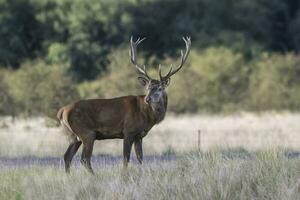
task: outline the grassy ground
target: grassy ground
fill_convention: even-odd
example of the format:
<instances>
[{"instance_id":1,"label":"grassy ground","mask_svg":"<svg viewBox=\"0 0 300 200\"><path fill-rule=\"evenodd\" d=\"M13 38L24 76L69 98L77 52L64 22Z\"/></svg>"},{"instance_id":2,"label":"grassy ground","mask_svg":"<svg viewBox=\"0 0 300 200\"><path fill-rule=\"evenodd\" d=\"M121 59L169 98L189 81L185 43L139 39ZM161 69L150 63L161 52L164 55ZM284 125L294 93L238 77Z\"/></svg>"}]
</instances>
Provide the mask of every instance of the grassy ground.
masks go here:
<instances>
[{"instance_id":1,"label":"grassy ground","mask_svg":"<svg viewBox=\"0 0 300 200\"><path fill-rule=\"evenodd\" d=\"M234 148L241 147L251 151L256 150L276 147L289 148L300 151L300 114L282 113L266 113L259 115L245 113L232 115L226 116L191 115L176 116L168 115L165 120L158 125L154 127L144 139L143 145L145 154L153 155L171 151L181 153L193 151L198 148L198 130L201 130L201 150L207 150L216 146L224 148ZM68 145L66 138L61 133L59 128L55 127L47 127L45 120L41 118L29 119L17 119L13 124L9 118L0 119L0 157L41 156L62 156L66 150ZM122 155L122 140L106 140L96 142L94 148L94 154L105 154Z\"/></svg>"},{"instance_id":2,"label":"grassy ground","mask_svg":"<svg viewBox=\"0 0 300 200\"><path fill-rule=\"evenodd\" d=\"M96 175L91 177L79 164L78 153L73 166L70 175L66 175L63 168L62 156L68 145L66 139L57 127L47 127L44 119L40 118L32 119L18 119L14 122L7 118L0 119L0 200L15 199L85 199L217 199L281 199L300 199L300 158L299 154L300 146L300 114L283 114L269 113L260 115L240 114L228 116L169 116L160 124L154 127L144 140L145 163L141 166L135 162L131 164L128 169L124 170L121 164L122 140L101 141L96 143L92 160ZM200 146L203 153L193 153L198 147L198 130L201 130L201 142ZM154 160L150 155L159 155ZM289 154L284 149L292 149ZM107 156L94 156L106 153Z\"/></svg>"},{"instance_id":3,"label":"grassy ground","mask_svg":"<svg viewBox=\"0 0 300 200\"><path fill-rule=\"evenodd\" d=\"M193 154L181 155L175 160L156 161L146 162L143 166L132 164L125 171L120 164L100 166L95 166L96 176L89 175L82 167L73 167L71 175L66 175L62 167L56 166L46 166L34 165L30 167L24 167L20 166L8 168L4 167L0 169L0 199L41 199L60 199L171 199L226 199L230 200L239 199L270 199L274 200L293 199L300 199L300 159L296 158L288 159L283 151L277 150L258 151L254 153L250 153L246 151L235 151L229 150L223 151L217 150L200 154L194 153Z\"/></svg>"}]
</instances>

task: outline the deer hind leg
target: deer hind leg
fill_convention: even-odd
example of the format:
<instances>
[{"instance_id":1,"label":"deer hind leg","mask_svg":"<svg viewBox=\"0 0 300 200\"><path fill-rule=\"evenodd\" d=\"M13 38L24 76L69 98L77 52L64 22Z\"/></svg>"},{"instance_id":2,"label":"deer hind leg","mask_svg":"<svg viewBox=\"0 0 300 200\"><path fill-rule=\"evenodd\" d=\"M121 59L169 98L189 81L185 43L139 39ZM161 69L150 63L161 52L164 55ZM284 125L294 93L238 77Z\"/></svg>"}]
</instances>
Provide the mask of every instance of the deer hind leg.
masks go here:
<instances>
[{"instance_id":1,"label":"deer hind leg","mask_svg":"<svg viewBox=\"0 0 300 200\"><path fill-rule=\"evenodd\" d=\"M138 160L140 164L142 164L143 158L142 142L142 138L136 138L134 141L134 146L137 159Z\"/></svg>"},{"instance_id":2,"label":"deer hind leg","mask_svg":"<svg viewBox=\"0 0 300 200\"><path fill-rule=\"evenodd\" d=\"M128 162L130 161L130 155L133 142L133 139L130 137L125 137L123 141L123 166L126 167L128 166Z\"/></svg>"},{"instance_id":3,"label":"deer hind leg","mask_svg":"<svg viewBox=\"0 0 300 200\"><path fill-rule=\"evenodd\" d=\"M83 144L83 148L81 158L81 162L84 167L91 173L94 174L94 172L91 165L91 158L94 144L95 138L95 134L94 134L90 136L92 137L88 137L82 140Z\"/></svg>"},{"instance_id":4,"label":"deer hind leg","mask_svg":"<svg viewBox=\"0 0 300 200\"><path fill-rule=\"evenodd\" d=\"M70 167L72 160L74 156L78 150L82 142L75 139L75 140L72 141L69 146L67 150L64 155L65 169L65 170L68 174L70 171Z\"/></svg>"}]
</instances>

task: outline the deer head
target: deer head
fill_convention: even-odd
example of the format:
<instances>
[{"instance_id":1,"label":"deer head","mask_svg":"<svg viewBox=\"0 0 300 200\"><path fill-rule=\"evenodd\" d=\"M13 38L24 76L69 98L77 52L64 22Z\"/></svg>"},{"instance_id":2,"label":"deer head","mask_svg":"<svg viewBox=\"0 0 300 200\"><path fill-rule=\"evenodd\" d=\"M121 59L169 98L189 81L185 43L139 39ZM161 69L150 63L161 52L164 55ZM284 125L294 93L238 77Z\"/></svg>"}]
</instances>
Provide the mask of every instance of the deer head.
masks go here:
<instances>
[{"instance_id":1,"label":"deer head","mask_svg":"<svg viewBox=\"0 0 300 200\"><path fill-rule=\"evenodd\" d=\"M185 37L181 38L184 40L186 46L186 50L184 54L182 50L181 51L181 61L178 67L174 70L173 69L172 64L167 74L166 75L162 75L161 69L161 65L159 65L158 73L161 80L157 80L150 77L147 72L146 66L138 64L137 59L137 47L145 38L140 39L139 37L134 43L132 36L130 42L130 49L129 53L131 60L131 61L135 66L137 70L138 74L138 79L142 86L146 87L147 93L145 97L145 102L153 106L164 100L162 99L166 98L166 95L165 88L169 85L171 76L178 72L182 67L187 59L187 58L189 54L191 45L191 41L190 37Z\"/></svg>"}]
</instances>

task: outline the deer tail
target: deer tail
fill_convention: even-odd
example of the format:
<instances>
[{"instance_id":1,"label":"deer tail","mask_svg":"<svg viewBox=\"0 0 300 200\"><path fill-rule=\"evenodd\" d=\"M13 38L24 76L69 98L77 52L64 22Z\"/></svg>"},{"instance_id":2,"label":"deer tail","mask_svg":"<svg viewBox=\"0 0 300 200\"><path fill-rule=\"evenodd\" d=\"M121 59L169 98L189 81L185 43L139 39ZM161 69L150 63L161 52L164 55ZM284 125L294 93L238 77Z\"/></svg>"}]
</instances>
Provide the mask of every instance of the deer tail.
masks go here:
<instances>
[{"instance_id":1,"label":"deer tail","mask_svg":"<svg viewBox=\"0 0 300 200\"><path fill-rule=\"evenodd\" d=\"M62 126L68 130L69 132L74 133L74 132L71 127L68 121L68 112L66 112L65 107L64 107L60 109L57 114L57 118Z\"/></svg>"}]
</instances>

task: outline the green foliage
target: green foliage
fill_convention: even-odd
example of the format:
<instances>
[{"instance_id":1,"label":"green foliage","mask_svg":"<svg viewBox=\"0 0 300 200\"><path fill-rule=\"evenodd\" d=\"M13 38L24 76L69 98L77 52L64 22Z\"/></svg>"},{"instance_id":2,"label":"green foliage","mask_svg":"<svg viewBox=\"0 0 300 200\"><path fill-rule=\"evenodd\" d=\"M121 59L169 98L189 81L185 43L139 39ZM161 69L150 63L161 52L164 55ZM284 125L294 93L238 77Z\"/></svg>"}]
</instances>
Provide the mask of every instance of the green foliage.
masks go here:
<instances>
[{"instance_id":1,"label":"green foliage","mask_svg":"<svg viewBox=\"0 0 300 200\"><path fill-rule=\"evenodd\" d=\"M264 54L259 58L250 62L245 59L242 54L224 47L211 47L201 52L195 51L191 52L190 58L182 70L172 77L170 85L167 89L169 97L168 110L175 113L212 112L230 112L238 110L298 110L300 106L299 99L300 90L298 76L300 72L300 61L298 56L294 54ZM22 113L30 115L43 114L53 116L58 108L79 98L111 98L120 96L144 94L143 89L139 84L134 66L130 63L127 50L122 48L113 50L109 57L110 63L107 67L107 72L103 74L93 81L86 81L76 85L72 80L67 68L60 64L48 65L40 61L26 63L17 71L1 72L2 79L0 83L1 93L0 101L1 105L0 114L7 114ZM170 63L179 63L170 57L163 64L163 72L167 72ZM153 78L158 78L157 70L150 67L151 63L147 64L149 73ZM60 57L53 56L52 63L61 63ZM143 59L139 63L146 63ZM62 48L58 44L58 49ZM144 57L140 54L139 58Z\"/></svg>"},{"instance_id":2,"label":"green foliage","mask_svg":"<svg viewBox=\"0 0 300 200\"><path fill-rule=\"evenodd\" d=\"M292 40L295 48L299 53L300 47L300 34L299 36L300 28L300 11L298 11L296 17L292 22L291 25L290 30L292 34Z\"/></svg>"},{"instance_id":3,"label":"green foliage","mask_svg":"<svg viewBox=\"0 0 300 200\"><path fill-rule=\"evenodd\" d=\"M281 55L276 53L291 52L298 52L300 48L299 28L300 24L300 3L296 0L283 1L279 0L242 0L238 1L228 0L126 0L122 1L114 0L0 0L0 68L16 68L26 65L18 72L8 73L7 81L19 76L25 79L27 72L43 76L50 67L53 73L70 74L78 84L70 86L72 91L77 87L81 97L110 97L142 93L132 66L129 62L127 50L130 35L148 38L139 49L149 66L164 61L166 65L177 59L178 53L183 44L180 38L186 35L192 36L193 49L187 65L172 78L169 93L170 98L169 109L174 112L212 112L233 111L239 109L264 110L269 109L299 109L299 84L294 74L298 73L298 56L290 53ZM40 106L29 107L32 102L44 104L41 91L36 97L26 97L26 103L22 103L20 96L33 90L35 86L24 87L18 81L6 83L1 81L1 113L13 113L5 108L11 107L26 113L44 113L45 109ZM59 72L51 66L68 66ZM156 69L151 68L150 73L157 75ZM39 61L34 61L44 59L47 67ZM63 86L53 86L55 91ZM269 56L261 56L265 51ZM66 83L73 84L69 79ZM43 81L37 77L36 81ZM8 104L17 106L3 106ZM39 65L42 69L38 70Z\"/></svg>"},{"instance_id":4,"label":"green foliage","mask_svg":"<svg viewBox=\"0 0 300 200\"><path fill-rule=\"evenodd\" d=\"M192 52L188 62L183 69L171 78L171 83L168 89L169 99L169 110L179 113L186 112L198 112L196 111L217 112L227 110L237 109L239 103L240 105L247 94L249 71L241 54L237 54L226 48L210 48L201 53L197 52ZM142 94L142 87L138 84L137 75L133 65L129 61L127 50L120 49L114 51L109 57L111 62L108 68L108 72L94 81L90 82L84 82L78 86L81 98L87 98L103 97L108 98L132 94ZM151 64L148 69L153 78L158 78L157 70L150 68ZM177 63L172 59L167 59L167 63ZM163 72L167 71L168 67L163 67Z\"/></svg>"},{"instance_id":5,"label":"green foliage","mask_svg":"<svg viewBox=\"0 0 300 200\"><path fill-rule=\"evenodd\" d=\"M106 66L109 62L108 56L113 49L121 47L125 43L127 44L130 36L145 36L150 39L144 43L147 57L154 55L159 58L174 57L182 43L179 39L185 35L193 37L193 48L200 49L212 46L225 46L240 52L250 59L256 56L256 51L262 49L270 51L278 51L283 52L293 50L299 50L299 19L300 5L298 0L281 1L277 0L242 0L238 1L226 0L222 1L216 0L139 0L127 0L123 1L113 0L23 0L0 0L0 65L7 67L18 67L23 60L41 57L54 62L61 61L68 65L78 81L95 79L101 72L105 71Z\"/></svg>"},{"instance_id":6,"label":"green foliage","mask_svg":"<svg viewBox=\"0 0 300 200\"><path fill-rule=\"evenodd\" d=\"M5 81L4 79L9 73L8 71L0 70L0 115L14 115L14 100L9 91L9 87Z\"/></svg>"},{"instance_id":7,"label":"green foliage","mask_svg":"<svg viewBox=\"0 0 300 200\"><path fill-rule=\"evenodd\" d=\"M46 36L44 44L48 49L48 57L51 61L56 60L63 61L71 67L71 71L79 81L96 78L100 72L104 70L107 63L107 54L113 46L118 45L125 40L124 36L124 28L129 24L129 20L125 13L120 12L122 9L122 3L118 1L94 0L90 1L74 0L50 0L42 2L37 2L42 9L37 13L37 17L44 26ZM60 51L63 51L63 58L60 58ZM125 38L128 40L129 36Z\"/></svg>"},{"instance_id":8,"label":"green foliage","mask_svg":"<svg viewBox=\"0 0 300 200\"><path fill-rule=\"evenodd\" d=\"M142 86L139 85L137 78L137 74L134 66L130 62L127 49L120 49L112 52L109 57L111 62L108 67L108 72L94 81L81 83L78 88L81 98L91 98L100 97L109 98L121 96L143 94Z\"/></svg>"},{"instance_id":9,"label":"green foliage","mask_svg":"<svg viewBox=\"0 0 300 200\"><path fill-rule=\"evenodd\" d=\"M51 64L60 64L67 63L69 62L68 51L67 47L64 44L60 43L53 43L49 46L48 51L48 55L47 53L46 61Z\"/></svg>"},{"instance_id":10,"label":"green foliage","mask_svg":"<svg viewBox=\"0 0 300 200\"><path fill-rule=\"evenodd\" d=\"M198 99L202 92L201 89L202 86L200 82L202 81L200 75L198 74L193 73L190 68L186 67L188 68L184 69L180 72L172 77L171 80L169 88L167 90L169 98L168 103L168 110L178 113L188 112L192 112L193 113L198 111Z\"/></svg>"},{"instance_id":11,"label":"green foliage","mask_svg":"<svg viewBox=\"0 0 300 200\"><path fill-rule=\"evenodd\" d=\"M42 35L41 31L41 25L36 19L35 13L35 9L34 5L27 0L0 0L0 65L7 66L18 67L24 58L30 58L34 57L41 48Z\"/></svg>"},{"instance_id":12,"label":"green foliage","mask_svg":"<svg viewBox=\"0 0 300 200\"><path fill-rule=\"evenodd\" d=\"M8 76L6 80L9 86L10 92L12 96L16 103L16 108L19 114L22 113L28 115L45 115L50 117L54 117L58 109L65 104L70 102L78 98L77 91L72 82L70 77L66 74L66 69L61 66L57 65L47 65L40 61L35 62L37 63L26 63L17 71Z\"/></svg>"},{"instance_id":13,"label":"green foliage","mask_svg":"<svg viewBox=\"0 0 300 200\"><path fill-rule=\"evenodd\" d=\"M264 54L255 60L247 61L241 53L235 53L235 51L224 47L212 47L200 52L196 51L192 51L186 65L175 75L171 79L170 85L167 89L169 99L168 110L175 113L214 112L231 112L239 110L298 110L300 106L299 100L300 88L300 84L298 79L300 62L299 57L294 54L288 54L284 55L276 54L268 55ZM143 94L142 87L138 84L137 75L133 65L129 61L127 51L123 49L119 49L110 54L109 59L112 61L108 67L108 72L104 74L94 81L81 83L78 87L81 98L92 98L101 97L108 98L132 94ZM166 72L170 63L177 63L179 62L169 57L163 65L163 72ZM149 63L148 69L152 77L157 78L157 69L151 68Z\"/></svg>"},{"instance_id":14,"label":"green foliage","mask_svg":"<svg viewBox=\"0 0 300 200\"><path fill-rule=\"evenodd\" d=\"M263 56L260 60L255 63L255 68L254 72L251 76L251 82L249 90L250 96L250 103L251 109L258 110L279 110L283 109L298 110L300 109L300 84L299 80L300 68L300 59L298 55L292 54L281 55L277 54L267 55Z\"/></svg>"},{"instance_id":15,"label":"green foliage","mask_svg":"<svg viewBox=\"0 0 300 200\"><path fill-rule=\"evenodd\" d=\"M242 55L225 48L221 47L219 48L210 48L201 53L197 52L192 52L190 56L189 65L185 66L180 72L172 77L169 91L170 101L170 110L177 112L195 112L200 111L217 112L235 109L238 109L246 95L249 82L248 78L249 74L249 69L246 65Z\"/></svg>"}]
</instances>

